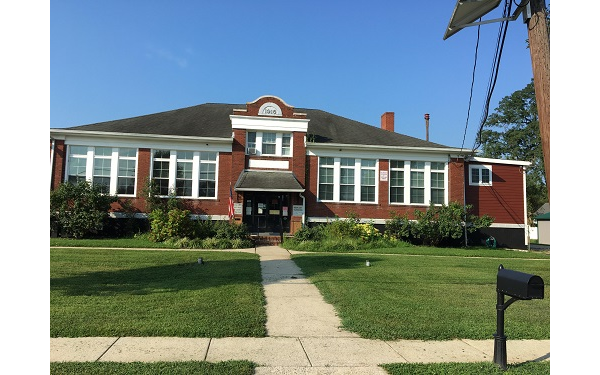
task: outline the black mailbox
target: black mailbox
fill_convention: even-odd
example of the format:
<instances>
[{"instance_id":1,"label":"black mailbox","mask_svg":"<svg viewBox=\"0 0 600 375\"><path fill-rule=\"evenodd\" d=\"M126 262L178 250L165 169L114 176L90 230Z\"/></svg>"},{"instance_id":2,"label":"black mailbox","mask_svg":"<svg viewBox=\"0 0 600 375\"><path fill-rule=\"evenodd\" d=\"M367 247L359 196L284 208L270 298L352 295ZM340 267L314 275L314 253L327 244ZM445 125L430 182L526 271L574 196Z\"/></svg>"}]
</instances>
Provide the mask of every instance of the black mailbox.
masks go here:
<instances>
[{"instance_id":1,"label":"black mailbox","mask_svg":"<svg viewBox=\"0 0 600 375\"><path fill-rule=\"evenodd\" d=\"M523 300L540 299L544 299L544 283L541 277L534 275L508 269L504 269L501 265L497 275L497 291L510 296Z\"/></svg>"},{"instance_id":2,"label":"black mailbox","mask_svg":"<svg viewBox=\"0 0 600 375\"><path fill-rule=\"evenodd\" d=\"M518 300L544 299L544 283L541 277L534 275L512 270L506 269L500 264L497 275L497 302L496 306L497 314L497 329L494 335L494 363L498 364L505 371L507 367L506 338L504 331L504 311L513 303ZM512 297L505 303L505 295Z\"/></svg>"}]
</instances>

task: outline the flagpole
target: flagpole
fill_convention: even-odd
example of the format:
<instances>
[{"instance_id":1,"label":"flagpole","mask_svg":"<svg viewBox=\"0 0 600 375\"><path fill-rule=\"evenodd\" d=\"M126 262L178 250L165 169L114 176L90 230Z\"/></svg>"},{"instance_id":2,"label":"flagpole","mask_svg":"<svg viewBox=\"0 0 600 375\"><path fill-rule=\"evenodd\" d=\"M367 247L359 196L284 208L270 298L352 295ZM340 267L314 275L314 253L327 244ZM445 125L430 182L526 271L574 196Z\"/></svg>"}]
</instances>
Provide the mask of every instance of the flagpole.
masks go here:
<instances>
[{"instance_id":1,"label":"flagpole","mask_svg":"<svg viewBox=\"0 0 600 375\"><path fill-rule=\"evenodd\" d=\"M234 217L234 210L233 199L231 182L230 181L229 195L228 210L228 214L229 220L231 223Z\"/></svg>"}]
</instances>

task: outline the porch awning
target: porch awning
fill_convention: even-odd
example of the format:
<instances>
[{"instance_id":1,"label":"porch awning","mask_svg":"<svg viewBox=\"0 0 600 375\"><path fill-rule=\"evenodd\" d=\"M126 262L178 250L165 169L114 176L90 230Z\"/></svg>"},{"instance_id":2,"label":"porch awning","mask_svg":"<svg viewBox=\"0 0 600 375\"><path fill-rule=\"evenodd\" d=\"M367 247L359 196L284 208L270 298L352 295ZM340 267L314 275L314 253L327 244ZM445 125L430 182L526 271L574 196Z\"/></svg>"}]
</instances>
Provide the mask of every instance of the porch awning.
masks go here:
<instances>
[{"instance_id":1,"label":"porch awning","mask_svg":"<svg viewBox=\"0 0 600 375\"><path fill-rule=\"evenodd\" d=\"M234 188L237 191L258 191L281 192L304 192L305 190L300 184L292 172L280 171L258 171L253 170L242 172L237 181Z\"/></svg>"}]
</instances>

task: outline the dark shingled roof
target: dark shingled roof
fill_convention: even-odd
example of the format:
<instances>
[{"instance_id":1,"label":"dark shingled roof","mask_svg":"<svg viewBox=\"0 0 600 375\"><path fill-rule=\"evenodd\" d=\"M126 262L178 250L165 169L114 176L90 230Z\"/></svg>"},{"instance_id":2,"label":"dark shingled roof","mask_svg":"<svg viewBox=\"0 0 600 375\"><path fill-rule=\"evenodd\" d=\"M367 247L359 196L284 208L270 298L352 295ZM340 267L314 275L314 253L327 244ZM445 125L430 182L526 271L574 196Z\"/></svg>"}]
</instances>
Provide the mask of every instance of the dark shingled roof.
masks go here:
<instances>
[{"instance_id":1,"label":"dark shingled roof","mask_svg":"<svg viewBox=\"0 0 600 375\"><path fill-rule=\"evenodd\" d=\"M305 190L300 184L291 172L275 171L268 171L251 170L247 171L244 171L239 177L235 185L235 190L238 191L250 190L254 191L259 190L269 191L302 192Z\"/></svg>"},{"instance_id":2,"label":"dark shingled roof","mask_svg":"<svg viewBox=\"0 0 600 375\"><path fill-rule=\"evenodd\" d=\"M66 128L68 130L108 132L203 137L230 138L232 133L231 121L229 116L233 114L233 109L246 109L246 104L222 104L208 103L195 106L158 113L123 119ZM450 147L393 132L387 131L380 128L329 113L322 110L295 108L295 112L306 113L309 120L308 127L308 142L321 143L392 146L446 148Z\"/></svg>"}]
</instances>

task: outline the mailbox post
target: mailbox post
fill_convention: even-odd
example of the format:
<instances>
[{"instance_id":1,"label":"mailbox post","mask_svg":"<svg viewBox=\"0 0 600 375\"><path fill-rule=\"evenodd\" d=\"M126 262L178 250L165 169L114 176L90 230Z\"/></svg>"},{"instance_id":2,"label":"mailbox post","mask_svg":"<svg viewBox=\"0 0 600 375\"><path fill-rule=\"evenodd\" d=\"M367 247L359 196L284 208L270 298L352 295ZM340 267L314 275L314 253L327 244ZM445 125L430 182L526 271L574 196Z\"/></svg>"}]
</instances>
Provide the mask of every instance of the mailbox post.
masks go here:
<instances>
[{"instance_id":1,"label":"mailbox post","mask_svg":"<svg viewBox=\"0 0 600 375\"><path fill-rule=\"evenodd\" d=\"M507 366L506 337L504 333L504 312L511 304L517 300L544 299L544 283L541 277L517 271L506 269L500 263L497 276L497 303L496 307L497 313L497 329L494 335L494 361L501 369L506 370ZM505 295L512 297L505 303Z\"/></svg>"}]
</instances>

